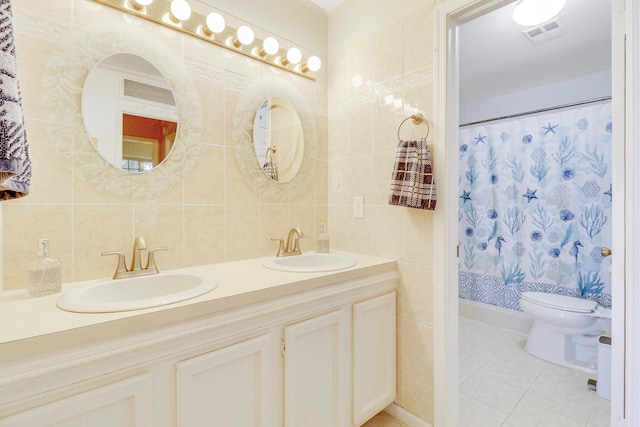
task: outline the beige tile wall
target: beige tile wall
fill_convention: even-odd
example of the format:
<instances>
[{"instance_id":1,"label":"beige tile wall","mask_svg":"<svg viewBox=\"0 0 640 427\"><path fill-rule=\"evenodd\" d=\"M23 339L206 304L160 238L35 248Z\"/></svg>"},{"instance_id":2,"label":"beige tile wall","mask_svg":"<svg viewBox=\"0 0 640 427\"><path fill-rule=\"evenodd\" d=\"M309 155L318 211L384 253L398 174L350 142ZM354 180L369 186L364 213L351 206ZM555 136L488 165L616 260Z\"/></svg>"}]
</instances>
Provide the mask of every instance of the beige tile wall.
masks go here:
<instances>
[{"instance_id":1,"label":"beige tile wall","mask_svg":"<svg viewBox=\"0 0 640 427\"><path fill-rule=\"evenodd\" d=\"M408 411L428 422L433 423L433 403L432 252L432 212L387 205L387 199L398 136L398 126L414 108L429 118L433 116L433 11L436 1L402 2L412 9L399 19L395 16L401 12L388 13L388 3L347 0L330 15L330 31L338 31L344 41L338 53L330 52L329 93L329 165L328 169L330 233L334 242L345 249L398 259L401 276L397 314L398 318L397 403ZM365 33L346 24L351 21L341 13L366 15L373 21L386 23ZM414 125L408 120L400 131L403 138L424 136L427 127ZM352 208L353 196L365 196L365 218L354 218ZM332 26L332 22L345 23L343 27Z\"/></svg>"},{"instance_id":2,"label":"beige tile wall","mask_svg":"<svg viewBox=\"0 0 640 427\"><path fill-rule=\"evenodd\" d=\"M37 254L38 238L50 238L52 254L62 261L64 282L109 277L115 268L115 259L102 257L100 253L107 250L123 250L130 253L134 236L143 235L150 246L169 246L169 252L158 253L159 268L165 269L273 254L277 248L269 237L285 235L291 226L298 225L310 236L314 236L321 222L327 222L326 78L324 68L316 82L300 78L152 23L135 19L121 12L89 0L12 0L20 81L33 169L31 194L26 198L0 203L2 288L7 290L24 288L24 266L29 259ZM162 40L170 53L180 56L190 71L201 96L204 121L202 148L197 164L185 179L168 192L154 200L136 200L132 198L101 194L94 185L88 185L73 176L70 164L59 155L48 135L39 101L43 68L61 40L73 29L92 25L99 22L123 22L146 29ZM288 204L275 204L261 198L245 181L236 162L232 139L234 110L243 89L258 76L275 73L289 80L302 92L316 117L320 145L317 175L304 196ZM301 241L303 250L313 249L314 238ZM265 37L258 28L257 35Z\"/></svg>"},{"instance_id":3,"label":"beige tile wall","mask_svg":"<svg viewBox=\"0 0 640 427\"><path fill-rule=\"evenodd\" d=\"M402 278L398 307L398 404L425 420L433 423L431 264L432 254L432 213L387 205L387 195L399 124L411 108L417 108L430 118L433 104L432 47L433 0L421 2L416 12L373 29L332 56L317 82L287 77L303 92L316 116L319 145L319 158L316 176L306 195L289 204L272 203L259 197L244 180L235 160L232 137L234 108L242 88L259 75L273 72L272 68L229 55L222 49L202 44L149 23L141 24L166 42L168 48L199 72L192 75L203 98L204 123L202 149L198 163L185 180L157 200L145 201L105 195L74 177L48 137L39 104L41 72L56 44L73 28L101 21L132 22L121 13L88 0L13 0L20 76L29 139L34 165L32 194L24 199L0 203L2 283L5 290L23 288L24 264L36 252L38 238L49 237L53 253L62 260L65 282L110 276L115 260L100 257L101 250L129 250L134 235L143 234L151 246L170 246L170 253L159 253L159 266L164 269L272 254L271 236L284 234L291 225L300 225L312 238L301 241L305 250L313 249L313 237L320 222L328 222L333 247L398 259ZM357 194L365 197L365 218L352 218L352 200ZM404 126L403 136L420 135L425 129ZM34 25L46 29L47 37L29 31ZM367 2L371 13L376 13L376 2ZM354 86L356 74L363 84ZM241 87L228 83L241 81Z\"/></svg>"}]
</instances>

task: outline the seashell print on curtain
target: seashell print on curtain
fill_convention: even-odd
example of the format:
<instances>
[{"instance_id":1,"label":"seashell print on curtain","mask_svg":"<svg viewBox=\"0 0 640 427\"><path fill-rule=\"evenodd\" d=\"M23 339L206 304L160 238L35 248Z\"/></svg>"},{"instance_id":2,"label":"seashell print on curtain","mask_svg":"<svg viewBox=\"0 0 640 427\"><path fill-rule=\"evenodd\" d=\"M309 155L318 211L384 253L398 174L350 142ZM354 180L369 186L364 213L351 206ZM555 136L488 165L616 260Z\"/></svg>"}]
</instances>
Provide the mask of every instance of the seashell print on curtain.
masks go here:
<instances>
[{"instance_id":1,"label":"seashell print on curtain","mask_svg":"<svg viewBox=\"0 0 640 427\"><path fill-rule=\"evenodd\" d=\"M520 293L527 291L537 291L575 296L595 300L605 307L611 307L610 259L601 257L601 247L611 247L611 208L612 196L611 173L611 105L608 101L459 128L459 296L466 299L518 310Z\"/></svg>"}]
</instances>

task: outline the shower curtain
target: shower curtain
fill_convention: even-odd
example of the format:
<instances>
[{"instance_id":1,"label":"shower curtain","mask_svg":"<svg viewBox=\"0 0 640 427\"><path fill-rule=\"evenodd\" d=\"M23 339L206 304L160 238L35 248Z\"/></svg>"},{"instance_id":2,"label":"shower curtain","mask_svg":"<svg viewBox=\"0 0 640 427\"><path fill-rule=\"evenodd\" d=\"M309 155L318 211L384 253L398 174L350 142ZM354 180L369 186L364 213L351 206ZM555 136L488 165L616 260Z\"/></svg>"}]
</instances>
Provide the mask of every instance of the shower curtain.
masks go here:
<instances>
[{"instance_id":1,"label":"shower curtain","mask_svg":"<svg viewBox=\"0 0 640 427\"><path fill-rule=\"evenodd\" d=\"M611 307L610 261L601 254L601 247L611 247L611 103L602 101L598 103L462 127L459 133L459 297L467 299L518 310L520 293L527 291L537 291L575 296L592 299L607 307Z\"/></svg>"}]
</instances>

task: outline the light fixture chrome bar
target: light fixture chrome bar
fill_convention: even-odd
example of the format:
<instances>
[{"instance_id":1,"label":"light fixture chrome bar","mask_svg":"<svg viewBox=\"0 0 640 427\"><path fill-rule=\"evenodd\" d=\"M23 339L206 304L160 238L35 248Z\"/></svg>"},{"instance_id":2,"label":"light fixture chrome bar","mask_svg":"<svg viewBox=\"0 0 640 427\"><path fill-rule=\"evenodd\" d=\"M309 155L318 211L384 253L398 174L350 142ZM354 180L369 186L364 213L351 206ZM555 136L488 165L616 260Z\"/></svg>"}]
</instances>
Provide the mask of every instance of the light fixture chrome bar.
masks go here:
<instances>
[{"instance_id":1,"label":"light fixture chrome bar","mask_svg":"<svg viewBox=\"0 0 640 427\"><path fill-rule=\"evenodd\" d=\"M226 27L221 33L214 33L206 27L206 16L193 12L188 19L176 22L170 11L171 0L155 0L150 4L142 6L134 0L92 0L97 2L181 32L258 61L311 80L316 80L315 73L304 64L297 67L287 61L287 51L279 48L276 54L270 55L262 55L258 53L263 45L263 40L256 37L250 45L245 46L237 42L236 28Z\"/></svg>"}]
</instances>

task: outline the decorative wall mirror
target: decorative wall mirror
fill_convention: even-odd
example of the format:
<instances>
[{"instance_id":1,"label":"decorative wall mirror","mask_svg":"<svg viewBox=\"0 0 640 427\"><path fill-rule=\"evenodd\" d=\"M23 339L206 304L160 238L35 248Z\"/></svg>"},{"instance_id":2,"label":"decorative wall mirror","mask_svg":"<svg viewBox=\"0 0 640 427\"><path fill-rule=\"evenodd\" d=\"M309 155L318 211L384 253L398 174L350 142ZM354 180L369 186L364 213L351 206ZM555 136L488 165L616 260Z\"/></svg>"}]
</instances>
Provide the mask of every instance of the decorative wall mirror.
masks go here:
<instances>
[{"instance_id":1,"label":"decorative wall mirror","mask_svg":"<svg viewBox=\"0 0 640 427\"><path fill-rule=\"evenodd\" d=\"M234 140L236 157L247 181L257 193L266 199L278 201L290 201L309 188L308 185L314 175L317 153L317 136L314 117L303 96L293 85L283 78L270 76L260 78L247 87L239 100L234 119Z\"/></svg>"},{"instance_id":2,"label":"decorative wall mirror","mask_svg":"<svg viewBox=\"0 0 640 427\"><path fill-rule=\"evenodd\" d=\"M175 185L194 165L200 150L200 131L202 127L202 109L199 97L189 73L178 57L168 53L165 45L142 29L122 23L108 23L75 30L64 39L49 60L44 71L42 105L48 121L48 132L58 151L69 161L74 174L83 180L96 185L99 192L148 198L155 198ZM83 115L82 103L89 98L83 94L85 81L95 67L106 60L118 63L125 59L151 64L165 80L164 87L150 69L128 73L138 75L144 83L155 82L155 86L169 89L175 104L175 111L171 114L158 117L157 109L148 117L174 122L176 126L166 125L167 140L173 141L170 149L165 147L148 150L140 149L145 137L128 138L139 143L124 149L120 145L120 150L130 152L124 157L153 158L157 164L146 173L131 174L122 169L123 161L115 155L107 156L110 160L106 160L99 154L95 144L108 146L105 138L88 124L92 121ZM123 128L114 123L111 127L112 133L121 133ZM125 108L127 114L140 117L144 115Z\"/></svg>"},{"instance_id":3,"label":"decorative wall mirror","mask_svg":"<svg viewBox=\"0 0 640 427\"><path fill-rule=\"evenodd\" d=\"M82 92L82 114L86 130L92 143L103 158L117 168L131 172L142 172L149 171L161 164L169 154L175 140L178 124L178 113L174 95L169 84L159 70L147 60L139 56L127 53L116 53L101 60L89 73L85 81Z\"/></svg>"},{"instance_id":4,"label":"decorative wall mirror","mask_svg":"<svg viewBox=\"0 0 640 427\"><path fill-rule=\"evenodd\" d=\"M295 177L301 166L304 154L304 135L299 116L295 108L288 99L278 96L267 98L261 105L255 115L253 130L253 142L257 159L267 177L279 183L287 183Z\"/></svg>"}]
</instances>

